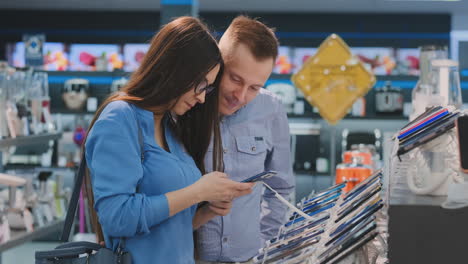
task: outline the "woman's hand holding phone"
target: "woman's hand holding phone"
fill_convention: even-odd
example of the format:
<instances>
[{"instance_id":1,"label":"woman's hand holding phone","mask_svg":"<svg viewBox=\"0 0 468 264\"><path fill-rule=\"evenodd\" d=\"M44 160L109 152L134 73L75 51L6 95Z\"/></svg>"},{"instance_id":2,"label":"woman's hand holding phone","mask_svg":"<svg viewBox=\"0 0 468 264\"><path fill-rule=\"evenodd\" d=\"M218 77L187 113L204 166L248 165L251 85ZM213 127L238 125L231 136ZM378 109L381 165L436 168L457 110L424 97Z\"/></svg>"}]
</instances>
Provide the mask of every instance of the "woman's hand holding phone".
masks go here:
<instances>
[{"instance_id":1,"label":"woman's hand holding phone","mask_svg":"<svg viewBox=\"0 0 468 264\"><path fill-rule=\"evenodd\" d=\"M232 199L251 193L255 183L241 183L230 180L225 173L217 172L213 172L205 175L203 177L190 187L195 190L198 203L202 202L199 206L198 210L193 220L193 228L197 229L215 216L225 216L230 213L232 206Z\"/></svg>"},{"instance_id":2,"label":"woman's hand holding phone","mask_svg":"<svg viewBox=\"0 0 468 264\"><path fill-rule=\"evenodd\" d=\"M212 201L217 202L222 201L229 202L238 197L249 194L251 193L255 183L242 183L233 181L229 179L225 173L217 172L211 172L201 177L193 186L196 190L198 197L199 201Z\"/></svg>"}]
</instances>

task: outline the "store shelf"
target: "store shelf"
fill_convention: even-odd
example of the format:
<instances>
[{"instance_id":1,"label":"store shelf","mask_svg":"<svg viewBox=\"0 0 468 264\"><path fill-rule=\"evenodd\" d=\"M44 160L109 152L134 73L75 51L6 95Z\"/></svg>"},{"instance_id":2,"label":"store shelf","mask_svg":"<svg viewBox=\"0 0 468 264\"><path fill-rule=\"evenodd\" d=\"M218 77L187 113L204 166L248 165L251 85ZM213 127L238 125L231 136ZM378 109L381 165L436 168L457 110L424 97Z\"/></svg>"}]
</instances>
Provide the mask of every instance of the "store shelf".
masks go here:
<instances>
[{"instance_id":1,"label":"store shelf","mask_svg":"<svg viewBox=\"0 0 468 264\"><path fill-rule=\"evenodd\" d=\"M409 118L401 115L370 115L361 117L348 115L343 118L343 120L403 120L407 121ZM288 118L323 118L317 113L307 113L302 115L288 114Z\"/></svg>"},{"instance_id":2,"label":"store shelf","mask_svg":"<svg viewBox=\"0 0 468 264\"><path fill-rule=\"evenodd\" d=\"M379 81L379 79L388 80L400 80L417 81L419 77L420 76L410 75L376 75L376 77ZM271 73L270 79L291 79L291 78L293 74L277 74L273 73L272 75Z\"/></svg>"},{"instance_id":3,"label":"store shelf","mask_svg":"<svg viewBox=\"0 0 468 264\"><path fill-rule=\"evenodd\" d=\"M4 139L0 140L0 148L5 148L13 146L24 146L37 144L46 143L51 140L56 140L61 138L62 137L62 133L52 133L48 134L37 135L27 136L22 136L15 138Z\"/></svg>"},{"instance_id":4,"label":"store shelf","mask_svg":"<svg viewBox=\"0 0 468 264\"><path fill-rule=\"evenodd\" d=\"M19 231L11 231L11 239L5 243L0 245L0 252L2 252L30 241L41 238L59 231L63 228L64 220L60 220L52 223L43 227L37 227L33 232Z\"/></svg>"},{"instance_id":5,"label":"store shelf","mask_svg":"<svg viewBox=\"0 0 468 264\"><path fill-rule=\"evenodd\" d=\"M94 115L95 113L96 112L92 112L83 110L73 110L62 108L64 109L55 109L53 113L51 114L65 114L82 115Z\"/></svg>"},{"instance_id":6,"label":"store shelf","mask_svg":"<svg viewBox=\"0 0 468 264\"><path fill-rule=\"evenodd\" d=\"M446 197L442 196L425 196L417 195L410 193L400 193L396 194L394 191L391 196L389 201L391 206L434 206L439 207L446 199Z\"/></svg>"},{"instance_id":7,"label":"store shelf","mask_svg":"<svg viewBox=\"0 0 468 264\"><path fill-rule=\"evenodd\" d=\"M122 71L124 70L106 71L70 71L66 70L68 71L42 71L40 72L45 72L52 75L61 76L67 76L71 74L82 75L98 76L109 75L119 76L120 75L130 75L134 72Z\"/></svg>"},{"instance_id":8,"label":"store shelf","mask_svg":"<svg viewBox=\"0 0 468 264\"><path fill-rule=\"evenodd\" d=\"M289 122L289 126L291 135L320 135L320 131L321 127L319 124L315 124L299 122Z\"/></svg>"},{"instance_id":9,"label":"store shelf","mask_svg":"<svg viewBox=\"0 0 468 264\"><path fill-rule=\"evenodd\" d=\"M328 172L323 173L315 172L311 172L298 170L294 170L294 174L295 176L306 177L331 177L330 173Z\"/></svg>"}]
</instances>

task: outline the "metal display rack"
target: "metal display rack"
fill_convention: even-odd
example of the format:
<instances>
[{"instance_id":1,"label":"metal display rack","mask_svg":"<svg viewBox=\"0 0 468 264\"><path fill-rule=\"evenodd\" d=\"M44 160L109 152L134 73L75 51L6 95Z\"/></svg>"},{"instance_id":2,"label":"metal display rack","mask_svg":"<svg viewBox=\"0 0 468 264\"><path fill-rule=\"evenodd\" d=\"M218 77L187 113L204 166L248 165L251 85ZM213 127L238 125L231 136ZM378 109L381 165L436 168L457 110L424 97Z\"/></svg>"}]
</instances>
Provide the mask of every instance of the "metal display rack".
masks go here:
<instances>
[{"instance_id":1,"label":"metal display rack","mask_svg":"<svg viewBox=\"0 0 468 264\"><path fill-rule=\"evenodd\" d=\"M4 171L3 165L2 154L1 150L5 148L11 147L14 146L27 146L41 144L45 144L50 141L52 140L56 141L62 137L62 132L57 132L59 133L50 133L37 135L25 136L21 136L14 138L0 139L0 172ZM55 146L57 145L56 143Z\"/></svg>"},{"instance_id":2,"label":"metal display rack","mask_svg":"<svg viewBox=\"0 0 468 264\"><path fill-rule=\"evenodd\" d=\"M0 245L0 253L30 241L44 237L61 230L64 224L64 220L58 220L53 222L42 227L36 227L35 231L30 232L24 231L19 231L11 230L11 239L8 241ZM1 258L0 261L1 264Z\"/></svg>"},{"instance_id":3,"label":"metal display rack","mask_svg":"<svg viewBox=\"0 0 468 264\"><path fill-rule=\"evenodd\" d=\"M11 239L8 241L0 245L0 264L2 263L1 253L15 247L30 241L44 237L59 231L63 226L65 220L57 220L42 227L35 227L35 230L31 232L14 230L11 230ZM38 135L22 136L14 138L0 139L0 150L11 147L16 146L26 146L42 144L48 144L51 140L55 141L59 140L62 136L61 132L57 133L50 133ZM2 152L0 151L0 172L4 171L2 164Z\"/></svg>"},{"instance_id":4,"label":"metal display rack","mask_svg":"<svg viewBox=\"0 0 468 264\"><path fill-rule=\"evenodd\" d=\"M15 138L1 139L0 142L0 149L3 148L14 146L25 146L29 145L45 143L49 141L50 140L57 140L61 138L62 137L62 133L49 133L47 134L36 135L28 136L20 136Z\"/></svg>"}]
</instances>

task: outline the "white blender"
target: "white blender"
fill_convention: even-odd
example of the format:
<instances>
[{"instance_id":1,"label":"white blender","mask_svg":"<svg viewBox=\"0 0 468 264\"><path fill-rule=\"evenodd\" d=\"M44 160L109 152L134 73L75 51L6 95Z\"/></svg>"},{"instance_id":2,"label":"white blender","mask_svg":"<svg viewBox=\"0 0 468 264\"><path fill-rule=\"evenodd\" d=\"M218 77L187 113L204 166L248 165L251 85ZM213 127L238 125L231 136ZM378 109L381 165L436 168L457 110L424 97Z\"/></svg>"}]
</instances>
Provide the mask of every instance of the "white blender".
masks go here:
<instances>
[{"instance_id":1,"label":"white blender","mask_svg":"<svg viewBox=\"0 0 468 264\"><path fill-rule=\"evenodd\" d=\"M409 153L407 159L410 159L410 165L408 169L407 180L408 186L411 191L418 195L424 195L443 196L447 195L448 186L458 182L463 182L458 164L458 147L454 129L450 131ZM431 106L441 106L448 107L453 110L461 108L462 101L459 76L458 71L458 62L446 58L446 50L442 48L438 48L431 46L421 48L421 58L420 62L421 73L420 80L415 88L413 92L413 113L409 119L412 120Z\"/></svg>"}]
</instances>

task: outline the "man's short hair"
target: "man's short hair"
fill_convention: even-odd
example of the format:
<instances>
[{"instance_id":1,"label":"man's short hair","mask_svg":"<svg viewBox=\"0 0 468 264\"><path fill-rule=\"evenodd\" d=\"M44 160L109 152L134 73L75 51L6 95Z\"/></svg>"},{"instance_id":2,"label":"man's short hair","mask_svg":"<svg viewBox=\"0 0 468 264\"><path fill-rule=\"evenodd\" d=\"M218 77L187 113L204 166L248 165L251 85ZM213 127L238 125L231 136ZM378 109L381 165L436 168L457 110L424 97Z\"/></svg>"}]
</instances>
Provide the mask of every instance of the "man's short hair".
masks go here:
<instances>
[{"instance_id":1,"label":"man's short hair","mask_svg":"<svg viewBox=\"0 0 468 264\"><path fill-rule=\"evenodd\" d=\"M243 15L240 15L233 20L228 28L227 32L232 39L235 45L241 43L247 46L250 50L255 58L259 60L263 60L271 58L275 61L278 55L278 50L279 42L275 35L273 28L269 28L264 24L256 19L253 19Z\"/></svg>"}]
</instances>

